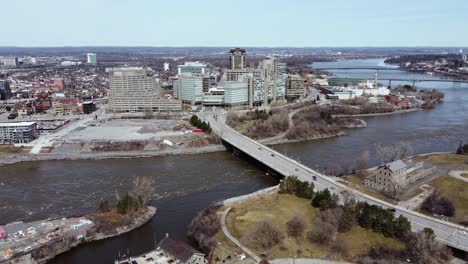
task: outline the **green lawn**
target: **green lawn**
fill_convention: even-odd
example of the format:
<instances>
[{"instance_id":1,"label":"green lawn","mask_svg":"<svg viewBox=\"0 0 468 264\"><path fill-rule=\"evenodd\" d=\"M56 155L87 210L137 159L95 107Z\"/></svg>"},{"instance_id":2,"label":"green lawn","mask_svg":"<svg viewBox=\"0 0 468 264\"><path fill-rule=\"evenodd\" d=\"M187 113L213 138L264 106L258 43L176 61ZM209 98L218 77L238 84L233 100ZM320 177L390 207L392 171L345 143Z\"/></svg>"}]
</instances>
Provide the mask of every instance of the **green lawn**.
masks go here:
<instances>
[{"instance_id":1,"label":"green lawn","mask_svg":"<svg viewBox=\"0 0 468 264\"><path fill-rule=\"evenodd\" d=\"M296 197L295 195L273 193L262 196L262 197L243 202L233 206L226 220L227 227L231 234L238 239L241 243L250 248L258 255L262 254L263 250L256 248L252 248L249 244L247 235L255 229L257 223L264 221L269 221L278 227L286 233L286 222L296 215L301 214L306 218L307 226L305 234L309 231L313 230L313 222L318 210L312 207L309 200ZM402 243L395 239L387 238L380 234L365 229L355 225L349 232L338 234L337 239L341 239L345 241L349 248L351 257L368 252L370 246L378 244L386 245L392 248L399 248L404 247ZM287 236L284 240L267 252L269 259L286 258L293 256L295 251L296 258L324 258L327 254L327 246L311 243L307 238L293 239L288 239ZM218 242L224 245L228 244L222 233L217 235ZM338 260L343 260L342 256L336 254L332 254L332 258ZM236 252L235 246L231 250Z\"/></svg>"},{"instance_id":2,"label":"green lawn","mask_svg":"<svg viewBox=\"0 0 468 264\"><path fill-rule=\"evenodd\" d=\"M444 176L438 178L431 183L438 191L450 199L454 203L456 211L455 217L453 219L455 222L468 221L468 183L464 181L448 176Z\"/></svg>"}]
</instances>

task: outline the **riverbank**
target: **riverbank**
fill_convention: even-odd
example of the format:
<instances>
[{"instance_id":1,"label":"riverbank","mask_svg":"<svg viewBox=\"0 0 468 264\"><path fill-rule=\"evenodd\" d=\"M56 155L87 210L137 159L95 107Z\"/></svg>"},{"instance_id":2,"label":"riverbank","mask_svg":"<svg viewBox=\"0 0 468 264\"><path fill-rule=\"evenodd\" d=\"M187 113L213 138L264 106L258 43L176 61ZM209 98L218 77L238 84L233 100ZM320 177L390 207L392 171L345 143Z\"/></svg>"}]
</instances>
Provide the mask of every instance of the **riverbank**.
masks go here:
<instances>
[{"instance_id":1,"label":"riverbank","mask_svg":"<svg viewBox=\"0 0 468 264\"><path fill-rule=\"evenodd\" d=\"M21 162L34 161L61 160L83 160L87 159L92 160L106 159L117 158L121 159L130 158L142 158L163 156L192 155L216 152L224 151L225 147L222 145L211 145L209 146L193 148L171 149L156 151L130 151L102 152L80 153L69 154L63 153L64 154L56 153L46 153L32 154L28 153L8 154L2 154L0 157L0 166L12 164Z\"/></svg>"},{"instance_id":2,"label":"riverbank","mask_svg":"<svg viewBox=\"0 0 468 264\"><path fill-rule=\"evenodd\" d=\"M391 112L379 113L365 114L361 114L343 115L332 115L335 117L365 117L382 116L393 115L410 113L425 110L422 108L410 108L412 109L398 110Z\"/></svg>"},{"instance_id":3,"label":"riverbank","mask_svg":"<svg viewBox=\"0 0 468 264\"><path fill-rule=\"evenodd\" d=\"M39 221L28 223L17 222L5 225L3 228L8 232L8 237L0 241L0 250L5 253L0 257L0 263L4 264L15 263L22 263L41 264L46 263L58 255L80 245L120 235L133 230L148 222L156 213L156 207L148 206L126 215L122 215L113 210L106 212L100 212L80 217L64 218L57 220L51 220Z\"/></svg>"}]
</instances>

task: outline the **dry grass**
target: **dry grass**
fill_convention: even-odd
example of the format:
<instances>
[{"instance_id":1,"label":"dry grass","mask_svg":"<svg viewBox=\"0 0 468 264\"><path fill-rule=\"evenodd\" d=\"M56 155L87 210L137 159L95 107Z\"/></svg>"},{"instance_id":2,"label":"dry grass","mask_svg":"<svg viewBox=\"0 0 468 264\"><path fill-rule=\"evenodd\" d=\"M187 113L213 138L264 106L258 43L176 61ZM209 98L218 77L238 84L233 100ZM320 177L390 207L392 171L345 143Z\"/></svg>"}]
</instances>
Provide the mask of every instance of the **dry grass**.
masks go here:
<instances>
[{"instance_id":1,"label":"dry grass","mask_svg":"<svg viewBox=\"0 0 468 264\"><path fill-rule=\"evenodd\" d=\"M425 161L437 166L452 166L461 165L468 161L468 155L448 154L437 154L433 155L421 157L418 157L417 160Z\"/></svg>"},{"instance_id":2,"label":"dry grass","mask_svg":"<svg viewBox=\"0 0 468 264\"><path fill-rule=\"evenodd\" d=\"M19 153L23 152L24 147L16 147L12 145L0 145L0 153Z\"/></svg>"},{"instance_id":3,"label":"dry grass","mask_svg":"<svg viewBox=\"0 0 468 264\"><path fill-rule=\"evenodd\" d=\"M312 207L309 200L296 197L295 195L273 193L254 199L233 206L227 218L226 225L231 234L236 238L244 245L248 247L258 255L264 253L263 249L256 248L249 245L248 235L255 230L257 223L264 221L268 221L282 230L285 234L285 238L277 245L270 249L267 253L269 259L286 258L291 257L294 255L298 258L323 258L327 256L328 246L310 242L305 236L310 231L314 229L313 223L318 210ZM404 245L396 239L385 237L381 234L373 232L355 225L348 233L339 233L338 238L344 241L349 248L350 254L348 257L352 258L359 254L367 253L370 247L379 244L393 248L402 248ZM286 236L286 222L298 214L303 215L306 221L306 228L303 237L298 239L290 238ZM240 249L227 240L227 239L220 231L216 236L219 248L216 250L216 254L221 257L225 257L227 251L232 257L232 252L239 253ZM336 260L342 260L346 258L338 253L332 253L331 257Z\"/></svg>"},{"instance_id":4,"label":"dry grass","mask_svg":"<svg viewBox=\"0 0 468 264\"><path fill-rule=\"evenodd\" d=\"M444 176L436 179L431 183L436 189L440 193L450 199L453 203L455 207L455 215L452 220L456 222L468 221L468 183L464 181L448 176Z\"/></svg>"},{"instance_id":5,"label":"dry grass","mask_svg":"<svg viewBox=\"0 0 468 264\"><path fill-rule=\"evenodd\" d=\"M464 173L460 175L463 176L461 177L468 178L468 173Z\"/></svg>"},{"instance_id":6,"label":"dry grass","mask_svg":"<svg viewBox=\"0 0 468 264\"><path fill-rule=\"evenodd\" d=\"M394 238L385 237L383 234L378 233L367 230L359 226L353 226L349 232L343 233L339 233L336 240L342 240L346 244L349 251L349 254L353 256L367 254L370 247L379 244L392 249L404 249L405 247L404 243Z\"/></svg>"},{"instance_id":7,"label":"dry grass","mask_svg":"<svg viewBox=\"0 0 468 264\"><path fill-rule=\"evenodd\" d=\"M146 208L141 208L133 212L126 214L122 214L118 213L116 209L112 209L106 212L97 212L89 216L88 216L92 221L96 223L97 232L101 232L105 234L109 232L113 232L118 227L129 225L137 217L143 215L149 209L145 207Z\"/></svg>"}]
</instances>

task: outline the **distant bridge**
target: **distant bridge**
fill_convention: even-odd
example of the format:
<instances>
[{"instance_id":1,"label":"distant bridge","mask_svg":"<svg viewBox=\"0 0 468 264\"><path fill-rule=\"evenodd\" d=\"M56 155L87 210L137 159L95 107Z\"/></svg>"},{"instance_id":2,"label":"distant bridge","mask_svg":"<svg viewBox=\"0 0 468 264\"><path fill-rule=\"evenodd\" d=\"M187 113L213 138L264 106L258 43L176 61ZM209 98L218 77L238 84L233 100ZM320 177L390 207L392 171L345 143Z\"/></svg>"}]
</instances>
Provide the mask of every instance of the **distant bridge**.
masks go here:
<instances>
[{"instance_id":1,"label":"distant bridge","mask_svg":"<svg viewBox=\"0 0 468 264\"><path fill-rule=\"evenodd\" d=\"M380 78L377 80L382 81L390 81L390 82L394 81L411 82L415 83L416 82L447 82L464 83L468 83L468 80L461 80L443 79L414 79L396 78Z\"/></svg>"},{"instance_id":2,"label":"distant bridge","mask_svg":"<svg viewBox=\"0 0 468 264\"><path fill-rule=\"evenodd\" d=\"M383 70L401 70L397 67L358 67L327 67L325 68L314 68L312 69L319 70L324 70L322 71L329 70L374 70L378 71Z\"/></svg>"}]
</instances>

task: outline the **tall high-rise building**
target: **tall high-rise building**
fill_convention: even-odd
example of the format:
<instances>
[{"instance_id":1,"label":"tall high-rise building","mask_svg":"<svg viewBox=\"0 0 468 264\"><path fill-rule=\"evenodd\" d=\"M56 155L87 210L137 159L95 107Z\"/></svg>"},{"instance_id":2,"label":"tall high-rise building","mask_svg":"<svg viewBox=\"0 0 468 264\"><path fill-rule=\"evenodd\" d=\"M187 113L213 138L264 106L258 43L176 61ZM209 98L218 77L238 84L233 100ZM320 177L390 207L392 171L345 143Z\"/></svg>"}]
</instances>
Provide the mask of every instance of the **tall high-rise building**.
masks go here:
<instances>
[{"instance_id":1,"label":"tall high-rise building","mask_svg":"<svg viewBox=\"0 0 468 264\"><path fill-rule=\"evenodd\" d=\"M462 57L462 61L466 63L468 63L468 58L466 54L465 53Z\"/></svg>"},{"instance_id":2,"label":"tall high-rise building","mask_svg":"<svg viewBox=\"0 0 468 264\"><path fill-rule=\"evenodd\" d=\"M164 71L169 71L170 67L170 64L168 62L164 62L163 67L164 67Z\"/></svg>"},{"instance_id":3,"label":"tall high-rise building","mask_svg":"<svg viewBox=\"0 0 468 264\"><path fill-rule=\"evenodd\" d=\"M87 53L87 63L90 64L95 65L97 64L97 60L96 55L95 53Z\"/></svg>"},{"instance_id":4,"label":"tall high-rise building","mask_svg":"<svg viewBox=\"0 0 468 264\"><path fill-rule=\"evenodd\" d=\"M196 74L189 72L185 72L172 79L173 81L173 94L174 98L181 100L186 103L195 104L201 103L203 100L204 86L203 88L204 80L204 75L200 74Z\"/></svg>"},{"instance_id":5,"label":"tall high-rise building","mask_svg":"<svg viewBox=\"0 0 468 264\"><path fill-rule=\"evenodd\" d=\"M18 58L16 57L11 57L7 58L4 58L3 60L3 64L6 66L12 67L16 67L18 64Z\"/></svg>"},{"instance_id":6,"label":"tall high-rise building","mask_svg":"<svg viewBox=\"0 0 468 264\"><path fill-rule=\"evenodd\" d=\"M235 48L233 49L231 49L229 53L230 55L230 69L232 70L245 69L246 67L246 53L245 49Z\"/></svg>"},{"instance_id":7,"label":"tall high-rise building","mask_svg":"<svg viewBox=\"0 0 468 264\"><path fill-rule=\"evenodd\" d=\"M305 96L306 92L305 85L305 81L301 76L297 75L291 75L287 77L286 82L286 97L290 100L296 99Z\"/></svg>"},{"instance_id":8,"label":"tall high-rise building","mask_svg":"<svg viewBox=\"0 0 468 264\"><path fill-rule=\"evenodd\" d=\"M138 112L149 113L163 111L180 111L182 106L180 100L170 100L163 97L158 87L156 82L151 73L150 69L146 68L132 67L127 68L115 68L107 69L110 78L109 103L110 109L114 112L124 113L127 112Z\"/></svg>"},{"instance_id":9,"label":"tall high-rise building","mask_svg":"<svg viewBox=\"0 0 468 264\"><path fill-rule=\"evenodd\" d=\"M6 80L0 80L0 100L8 100L12 95L10 86L10 82Z\"/></svg>"}]
</instances>

